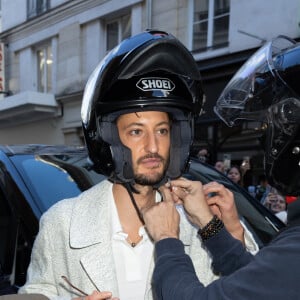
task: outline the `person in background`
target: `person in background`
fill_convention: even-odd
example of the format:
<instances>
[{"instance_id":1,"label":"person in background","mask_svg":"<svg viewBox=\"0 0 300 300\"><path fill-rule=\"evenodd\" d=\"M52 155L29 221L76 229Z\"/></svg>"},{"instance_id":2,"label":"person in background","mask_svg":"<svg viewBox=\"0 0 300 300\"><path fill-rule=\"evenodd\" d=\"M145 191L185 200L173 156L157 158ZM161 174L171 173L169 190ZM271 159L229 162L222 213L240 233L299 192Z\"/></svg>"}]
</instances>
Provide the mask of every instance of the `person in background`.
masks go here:
<instances>
[{"instance_id":1,"label":"person in background","mask_svg":"<svg viewBox=\"0 0 300 300\"><path fill-rule=\"evenodd\" d=\"M225 169L224 162L221 160L217 160L219 161L216 161L214 166L216 170L217 170L222 173L225 174Z\"/></svg>"},{"instance_id":2,"label":"person in background","mask_svg":"<svg viewBox=\"0 0 300 300\"><path fill-rule=\"evenodd\" d=\"M229 178L235 183L239 185L243 186L243 178L242 173L240 167L236 165L232 165L228 171L227 173L227 177Z\"/></svg>"},{"instance_id":3,"label":"person in background","mask_svg":"<svg viewBox=\"0 0 300 300\"><path fill-rule=\"evenodd\" d=\"M82 105L82 123L89 156L94 164L94 169L107 176L105 180L75 198L62 200L50 208L41 218L40 229L35 241L25 284L18 292L29 293L39 292L51 299L74 299L97 300L117 297L123 300L153 299L151 284L151 277L154 265L153 256L154 245L144 225L141 210L163 200L158 190L165 182L179 177L186 172L189 162L189 153L193 138L194 119L201 114L203 102L203 95L199 70L194 58L182 43L171 34L156 30L148 30L123 41L102 60L90 77L85 88ZM212 268L210 255L202 246L202 241L197 236L197 230L186 217L182 209L178 208L182 216L180 224L180 238L187 246L186 251L199 271L199 278L207 284L218 278ZM230 232L243 243L248 250L257 252L257 246L250 233L240 221L235 206L231 206L223 215L224 223Z\"/></svg>"},{"instance_id":4,"label":"person in background","mask_svg":"<svg viewBox=\"0 0 300 300\"><path fill-rule=\"evenodd\" d=\"M253 175L252 163L250 157L248 156L244 156L242 162L240 166L240 169L242 177L242 183L244 188L249 191L249 186L251 186L254 184Z\"/></svg>"},{"instance_id":5,"label":"person in background","mask_svg":"<svg viewBox=\"0 0 300 300\"><path fill-rule=\"evenodd\" d=\"M249 194L254 198L256 198L256 187L253 185L249 185L247 189Z\"/></svg>"},{"instance_id":6,"label":"person in background","mask_svg":"<svg viewBox=\"0 0 300 300\"><path fill-rule=\"evenodd\" d=\"M244 163L244 161L241 165L241 166L236 165L232 165L228 171L227 172L227 177L229 178L235 183L243 187L251 194L253 193L251 182L252 181L251 176L252 178L250 164L249 162ZM249 192L249 188L250 186L250 190Z\"/></svg>"},{"instance_id":7,"label":"person in background","mask_svg":"<svg viewBox=\"0 0 300 300\"><path fill-rule=\"evenodd\" d=\"M262 203L264 203L265 198L269 192L271 188L271 187L269 183L266 175L265 174L261 174L259 177L259 184L256 188L256 199Z\"/></svg>"},{"instance_id":8,"label":"person in background","mask_svg":"<svg viewBox=\"0 0 300 300\"><path fill-rule=\"evenodd\" d=\"M270 244L266 246L254 256L246 252L240 242L229 235L217 214L223 211L224 201L231 203L232 194L221 185L204 186L198 182L187 182L183 179L171 181L172 190L164 189L166 202L145 209L143 213L147 229L155 241L156 263L153 278L153 285L158 299L171 300L187 299L192 300L224 300L233 299L280 300L284 299L299 300L300 263L299 259L300 239L300 110L300 44L288 37L280 36L261 47L239 70L225 88L215 106L215 112L229 127L239 123L244 119L261 123L262 136L261 140L264 153L265 171L270 184L285 194L299 197L288 206L288 226L277 235ZM196 277L195 268L185 252L183 243L178 240L178 229L179 217L174 205L182 203L192 223L200 227L199 234L213 258L213 264L223 267L223 276L207 286ZM198 191L202 191L201 198Z\"/></svg>"},{"instance_id":9,"label":"person in background","mask_svg":"<svg viewBox=\"0 0 300 300\"><path fill-rule=\"evenodd\" d=\"M202 162L208 162L209 158L209 151L205 148L200 149L197 153L197 155L196 155L198 159Z\"/></svg>"},{"instance_id":10,"label":"person in background","mask_svg":"<svg viewBox=\"0 0 300 300\"><path fill-rule=\"evenodd\" d=\"M263 205L265 206L280 219L285 223L287 223L287 204L285 198L286 197L279 192L279 191L274 188L272 188L265 198Z\"/></svg>"}]
</instances>

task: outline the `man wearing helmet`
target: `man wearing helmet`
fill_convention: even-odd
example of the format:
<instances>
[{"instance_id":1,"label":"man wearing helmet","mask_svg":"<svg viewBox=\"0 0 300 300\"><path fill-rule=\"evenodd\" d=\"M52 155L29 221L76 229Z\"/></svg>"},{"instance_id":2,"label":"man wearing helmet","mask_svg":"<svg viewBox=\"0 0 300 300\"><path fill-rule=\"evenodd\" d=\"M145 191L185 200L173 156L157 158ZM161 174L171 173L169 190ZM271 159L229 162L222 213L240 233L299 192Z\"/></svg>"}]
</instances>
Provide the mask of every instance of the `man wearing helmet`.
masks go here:
<instances>
[{"instance_id":1,"label":"man wearing helmet","mask_svg":"<svg viewBox=\"0 0 300 300\"><path fill-rule=\"evenodd\" d=\"M288 207L288 226L267 246L254 256L244 250L240 242L230 236L217 214L224 198L231 198L232 194L222 186L215 187L216 195L209 198L206 196L211 192L213 183L203 186L198 182L188 182L183 179L172 180L172 192L165 189L165 201L143 210L144 219L148 231L156 242L156 264L153 277L153 285L157 299L171 300L182 299L262 299L266 300L299 299L299 289L300 267L299 259L300 241L300 214L298 199ZM261 122L261 128L264 132L262 141L265 152L265 170L271 184L287 195L300 196L300 182L299 178L300 168L299 158L300 152L299 128L300 120L300 88L299 81L300 59L300 44L284 36L279 36L259 49L240 69L226 87L217 102L215 108L216 113L230 126L243 119ZM185 254L182 242L178 240L178 226L180 218L174 207L174 203L182 203L191 221L200 227L199 233L206 247L212 256L214 265L225 275L207 286L196 275L194 267L189 257Z\"/></svg>"},{"instance_id":2,"label":"man wearing helmet","mask_svg":"<svg viewBox=\"0 0 300 300\"><path fill-rule=\"evenodd\" d=\"M34 245L26 285L20 289L20 293L32 293L37 291L52 299L68 299L86 295L85 299L95 300L108 298L112 295L123 300L153 299L150 281L153 269L153 243L145 229L141 210L162 200L164 193L164 184L169 180L178 178L187 169L190 147L193 136L193 118L201 113L203 97L199 72L193 57L185 47L171 35L158 31L147 31L123 41L105 57L92 74L85 88L82 106L82 117L83 129L90 158L96 170L109 178L74 199L64 200L53 206L41 219L40 230ZM212 269L209 255L201 246L201 241L197 236L197 230L189 222L182 212L180 237L194 263L202 271L197 275L207 284L217 278ZM249 251L257 252L257 247L251 235L240 222L234 204L224 214L223 220L229 231L244 243ZM109 290L110 294L104 294L99 291Z\"/></svg>"}]
</instances>

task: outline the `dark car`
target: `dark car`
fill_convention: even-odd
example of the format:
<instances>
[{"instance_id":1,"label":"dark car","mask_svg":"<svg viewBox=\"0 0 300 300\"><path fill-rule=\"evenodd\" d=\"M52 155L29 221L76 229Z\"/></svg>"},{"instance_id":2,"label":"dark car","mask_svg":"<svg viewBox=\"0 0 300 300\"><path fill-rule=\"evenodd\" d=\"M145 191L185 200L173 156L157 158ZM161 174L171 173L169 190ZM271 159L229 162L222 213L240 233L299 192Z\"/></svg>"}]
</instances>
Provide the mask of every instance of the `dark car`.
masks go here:
<instances>
[{"instance_id":1,"label":"dark car","mask_svg":"<svg viewBox=\"0 0 300 300\"><path fill-rule=\"evenodd\" d=\"M14 146L0 146L0 273L0 295L16 292L19 286L25 283L27 269L30 259L31 250L38 229L40 216L52 205L61 199L73 197L104 179L105 177L93 171L92 166L88 159L86 149L82 147L50 146L45 145L18 145ZM206 183L210 181L218 181L234 192L236 203L240 216L252 232L260 247L269 242L276 233L285 225L243 189L231 181L224 175L220 173L210 166L192 159L189 172L186 177Z\"/></svg>"}]
</instances>

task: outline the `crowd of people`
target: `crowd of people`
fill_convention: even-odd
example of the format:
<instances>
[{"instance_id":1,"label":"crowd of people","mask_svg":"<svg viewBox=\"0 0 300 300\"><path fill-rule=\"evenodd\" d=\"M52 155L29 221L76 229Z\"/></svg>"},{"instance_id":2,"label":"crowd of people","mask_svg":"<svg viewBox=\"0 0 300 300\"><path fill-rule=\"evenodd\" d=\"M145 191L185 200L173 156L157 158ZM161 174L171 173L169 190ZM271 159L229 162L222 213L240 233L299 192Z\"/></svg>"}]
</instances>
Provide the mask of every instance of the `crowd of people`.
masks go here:
<instances>
[{"instance_id":1,"label":"crowd of people","mask_svg":"<svg viewBox=\"0 0 300 300\"><path fill-rule=\"evenodd\" d=\"M215 169L224 174L233 182L239 185L247 190L252 197L256 199L273 213L280 219L285 223L287 223L287 210L288 200L286 200L286 195L284 195L274 187L272 187L269 183L266 175L264 174L259 175L257 180L252 174L251 165L249 157L244 157L240 165L236 164L233 164L226 168L226 163L222 160L217 160L214 164ZM201 148L197 153L197 157L200 161L208 163L210 158L209 150L205 148Z\"/></svg>"}]
</instances>

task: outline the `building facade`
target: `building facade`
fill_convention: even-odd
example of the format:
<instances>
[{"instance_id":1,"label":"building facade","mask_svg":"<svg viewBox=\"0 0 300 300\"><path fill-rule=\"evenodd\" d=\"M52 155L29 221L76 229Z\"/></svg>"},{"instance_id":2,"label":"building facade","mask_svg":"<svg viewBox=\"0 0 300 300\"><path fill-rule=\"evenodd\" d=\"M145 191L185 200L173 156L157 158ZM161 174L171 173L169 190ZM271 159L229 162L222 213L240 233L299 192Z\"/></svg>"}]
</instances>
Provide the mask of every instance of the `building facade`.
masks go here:
<instances>
[{"instance_id":1,"label":"building facade","mask_svg":"<svg viewBox=\"0 0 300 300\"><path fill-rule=\"evenodd\" d=\"M182 41L192 53L197 61L203 78L203 83L206 96L206 113L199 121L196 128L195 147L210 147L213 161L230 151L236 160L250 154L255 156L259 151L251 131L246 128L231 129L225 128L212 112L212 108L219 94L235 72L256 49L266 41L280 34L287 35L296 39L300 36L299 26L300 16L300 0L251 0L170 0L166 1L154 0L2 0L0 16L1 20L0 45L0 143L5 144L36 143L78 145L84 143L81 128L80 110L83 91L87 80L92 71L109 50L125 38L149 28L161 29L170 32Z\"/></svg>"}]
</instances>

